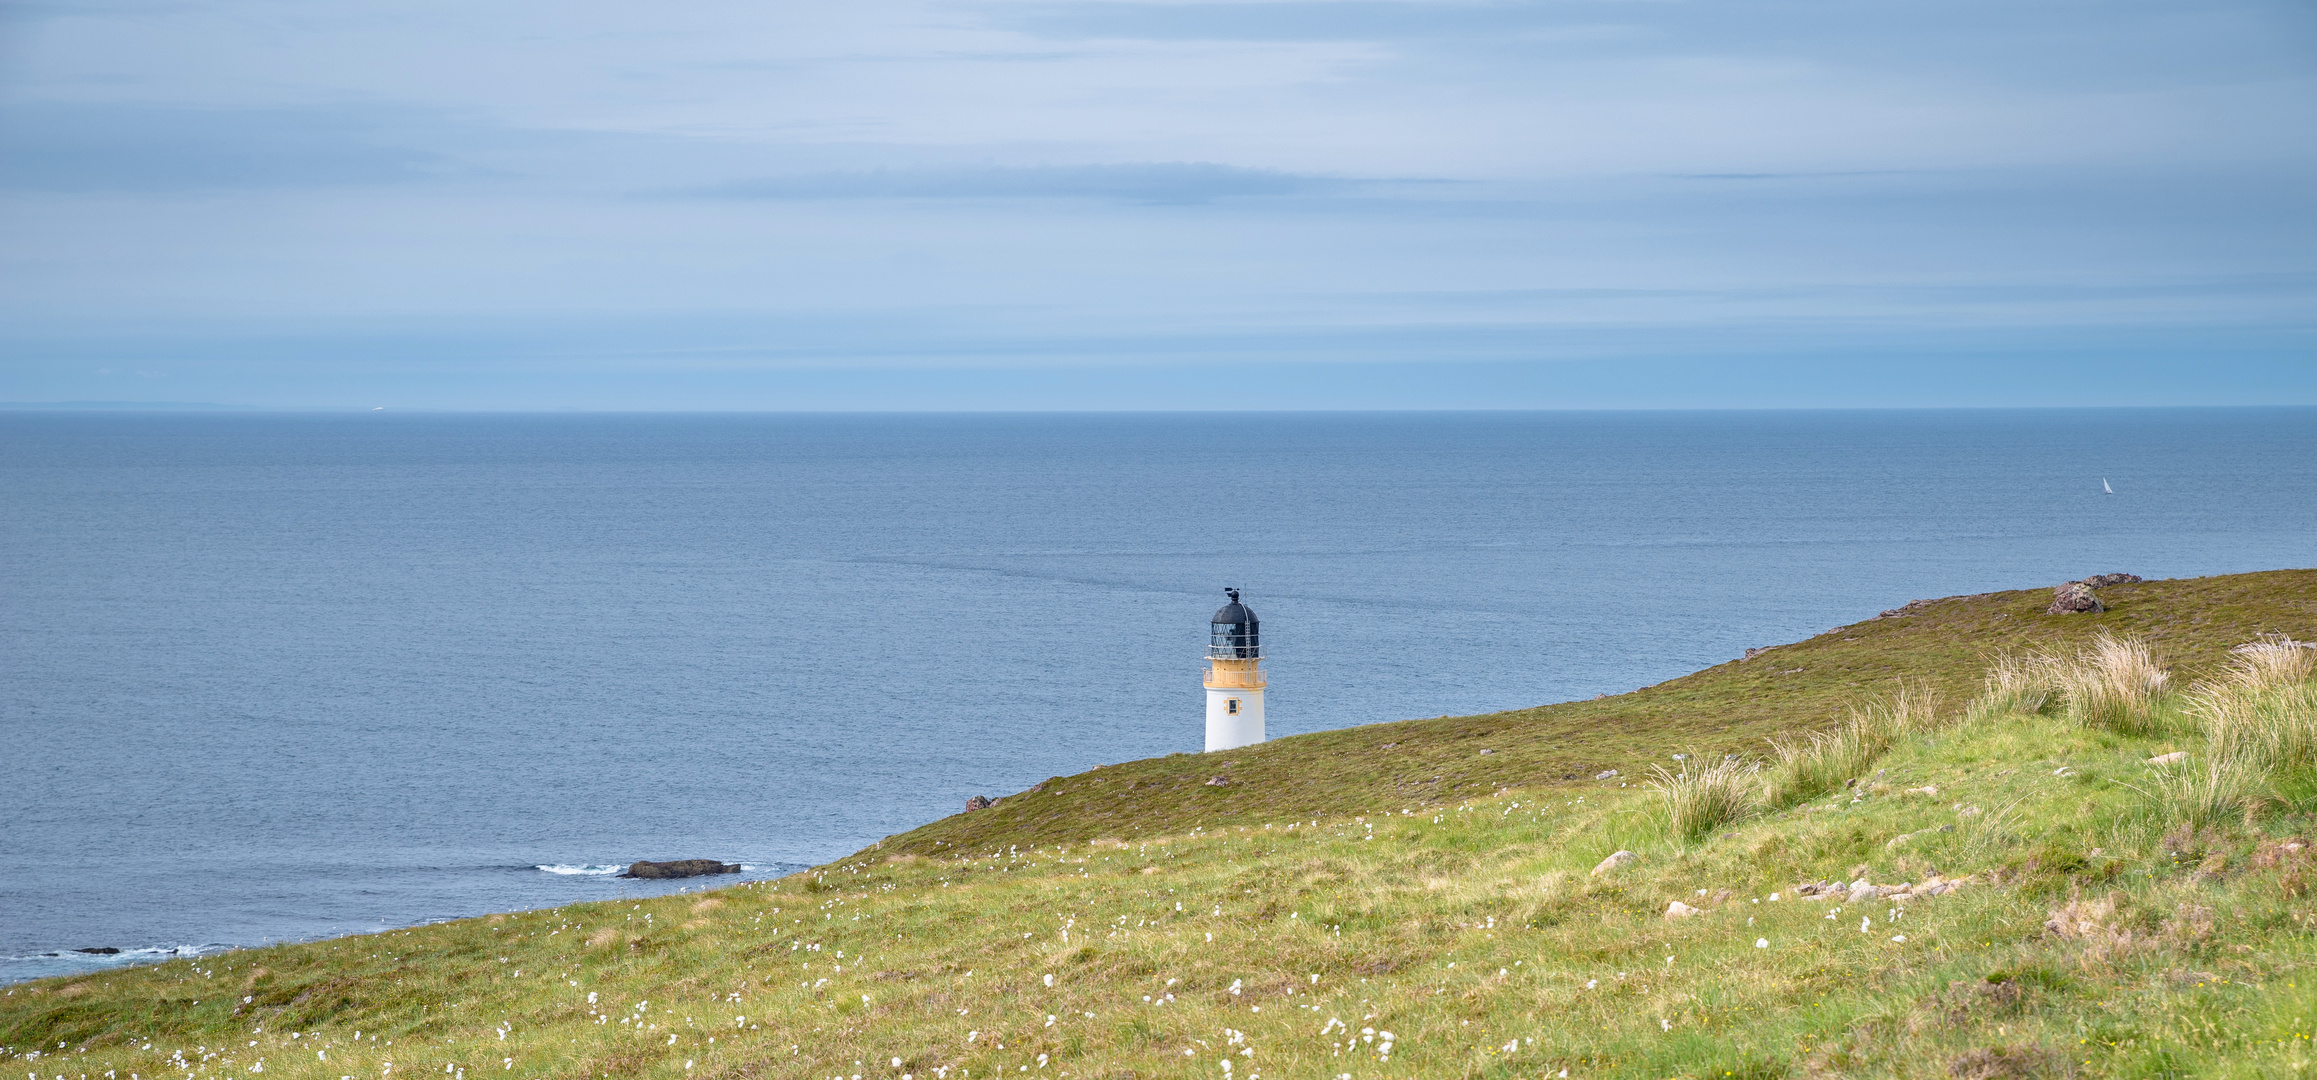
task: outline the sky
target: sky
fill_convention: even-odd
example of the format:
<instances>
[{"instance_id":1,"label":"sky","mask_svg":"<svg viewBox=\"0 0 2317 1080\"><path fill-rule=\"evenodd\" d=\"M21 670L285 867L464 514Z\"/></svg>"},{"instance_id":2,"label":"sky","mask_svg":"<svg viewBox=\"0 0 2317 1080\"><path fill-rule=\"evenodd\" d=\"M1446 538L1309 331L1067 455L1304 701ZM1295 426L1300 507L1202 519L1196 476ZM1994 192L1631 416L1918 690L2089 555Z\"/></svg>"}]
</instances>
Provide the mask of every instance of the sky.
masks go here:
<instances>
[{"instance_id":1,"label":"sky","mask_svg":"<svg viewBox=\"0 0 2317 1080\"><path fill-rule=\"evenodd\" d=\"M1198 0L846 0L842 3L560 0L0 0L0 402L196 402L258 407L508 409L1112 409L1675 408L2317 404L2317 7L2304 0Z\"/></svg>"}]
</instances>

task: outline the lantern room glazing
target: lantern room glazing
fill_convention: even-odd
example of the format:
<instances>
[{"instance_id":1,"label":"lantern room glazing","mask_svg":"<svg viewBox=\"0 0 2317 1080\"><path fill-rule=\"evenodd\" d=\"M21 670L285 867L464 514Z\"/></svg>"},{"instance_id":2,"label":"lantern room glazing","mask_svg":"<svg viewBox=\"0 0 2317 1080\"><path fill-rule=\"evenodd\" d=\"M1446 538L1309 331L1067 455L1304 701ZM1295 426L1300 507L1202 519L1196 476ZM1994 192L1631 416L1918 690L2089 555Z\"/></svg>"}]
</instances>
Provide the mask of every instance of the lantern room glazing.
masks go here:
<instances>
[{"instance_id":1,"label":"lantern room glazing","mask_svg":"<svg viewBox=\"0 0 2317 1080\"><path fill-rule=\"evenodd\" d=\"M1239 590L1227 587L1228 603L1215 614L1212 620L1208 659L1261 659L1259 620L1253 611L1240 602Z\"/></svg>"}]
</instances>

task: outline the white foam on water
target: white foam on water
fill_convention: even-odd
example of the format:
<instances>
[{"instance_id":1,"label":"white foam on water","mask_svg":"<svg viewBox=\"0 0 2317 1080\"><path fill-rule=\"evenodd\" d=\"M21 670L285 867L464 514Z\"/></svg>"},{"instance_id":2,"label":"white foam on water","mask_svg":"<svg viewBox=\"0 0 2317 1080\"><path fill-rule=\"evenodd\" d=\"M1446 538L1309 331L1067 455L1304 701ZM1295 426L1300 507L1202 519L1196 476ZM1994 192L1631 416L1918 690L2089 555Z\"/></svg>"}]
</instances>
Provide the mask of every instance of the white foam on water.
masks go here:
<instances>
[{"instance_id":1,"label":"white foam on water","mask_svg":"<svg viewBox=\"0 0 2317 1080\"><path fill-rule=\"evenodd\" d=\"M64 959L87 962L106 963L129 963L171 958L203 956L231 950L235 946L219 943L202 945L187 945L123 948L111 953L94 952L77 949L49 951L21 956L0 956L0 961L31 961Z\"/></svg>"},{"instance_id":2,"label":"white foam on water","mask_svg":"<svg viewBox=\"0 0 2317 1080\"><path fill-rule=\"evenodd\" d=\"M540 864L535 869L557 875L612 875L620 873L625 869L625 865L585 864Z\"/></svg>"}]
</instances>

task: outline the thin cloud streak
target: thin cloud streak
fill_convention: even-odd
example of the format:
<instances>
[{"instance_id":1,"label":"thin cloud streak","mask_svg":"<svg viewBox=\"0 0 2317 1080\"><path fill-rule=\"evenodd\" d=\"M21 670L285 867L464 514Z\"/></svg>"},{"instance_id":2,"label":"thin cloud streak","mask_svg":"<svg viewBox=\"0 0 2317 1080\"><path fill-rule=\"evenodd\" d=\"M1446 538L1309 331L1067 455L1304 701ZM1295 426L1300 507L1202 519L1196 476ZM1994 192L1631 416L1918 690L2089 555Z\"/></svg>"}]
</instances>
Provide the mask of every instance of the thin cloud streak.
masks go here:
<instances>
[{"instance_id":1,"label":"thin cloud streak","mask_svg":"<svg viewBox=\"0 0 2317 1080\"><path fill-rule=\"evenodd\" d=\"M175 192L257 188L303 188L361 184L398 184L424 179L448 164L441 155L395 143L389 116L376 109L266 108L194 108L138 103L31 102L0 105L0 188L49 192Z\"/></svg>"},{"instance_id":2,"label":"thin cloud streak","mask_svg":"<svg viewBox=\"0 0 2317 1080\"><path fill-rule=\"evenodd\" d=\"M821 173L730 181L676 193L699 197L741 199L962 199L1091 198L1167 204L1193 204L1234 197L1295 195L1343 191L1355 185L1353 181L1207 163L1134 163L1130 164Z\"/></svg>"}]
</instances>

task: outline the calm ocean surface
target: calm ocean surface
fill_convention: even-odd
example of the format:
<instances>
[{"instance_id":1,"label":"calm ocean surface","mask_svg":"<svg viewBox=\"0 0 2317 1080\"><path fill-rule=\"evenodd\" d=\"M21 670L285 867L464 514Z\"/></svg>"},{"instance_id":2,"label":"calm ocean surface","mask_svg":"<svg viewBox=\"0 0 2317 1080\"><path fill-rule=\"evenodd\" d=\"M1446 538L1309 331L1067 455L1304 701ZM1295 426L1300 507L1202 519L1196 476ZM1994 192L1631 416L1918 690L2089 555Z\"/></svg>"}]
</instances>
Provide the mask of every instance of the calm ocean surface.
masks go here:
<instances>
[{"instance_id":1,"label":"calm ocean surface","mask_svg":"<svg viewBox=\"0 0 2317 1080\"><path fill-rule=\"evenodd\" d=\"M772 876L1058 774L1201 745L1203 624L1233 584L1265 620L1272 735L1506 708L1629 690L1925 597L2054 583L2100 571L2187 576L2317 564L2317 409L1474 415L816 416L0 414L0 982L124 962L50 952L256 944L648 891L590 870L644 858L721 857Z\"/></svg>"}]
</instances>

